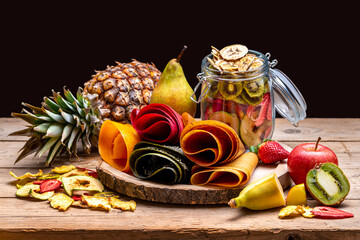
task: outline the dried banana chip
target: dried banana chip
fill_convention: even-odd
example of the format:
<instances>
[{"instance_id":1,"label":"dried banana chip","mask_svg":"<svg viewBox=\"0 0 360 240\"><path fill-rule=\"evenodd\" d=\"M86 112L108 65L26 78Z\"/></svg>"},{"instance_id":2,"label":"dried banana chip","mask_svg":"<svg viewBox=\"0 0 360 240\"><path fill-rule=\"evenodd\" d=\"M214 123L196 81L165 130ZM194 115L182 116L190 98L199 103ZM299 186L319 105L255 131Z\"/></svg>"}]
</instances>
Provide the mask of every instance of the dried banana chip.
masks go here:
<instances>
[{"instance_id":1,"label":"dried banana chip","mask_svg":"<svg viewBox=\"0 0 360 240\"><path fill-rule=\"evenodd\" d=\"M223 60L219 60L214 63L221 68L220 69L224 70L222 71L233 71L237 69L238 67L236 66L234 61L227 61Z\"/></svg>"},{"instance_id":2,"label":"dried banana chip","mask_svg":"<svg viewBox=\"0 0 360 240\"><path fill-rule=\"evenodd\" d=\"M50 202L51 207L56 208L62 211L66 211L72 204L74 201L74 199L73 199L67 195L66 195L62 193L57 193L48 199Z\"/></svg>"},{"instance_id":3,"label":"dried banana chip","mask_svg":"<svg viewBox=\"0 0 360 240\"><path fill-rule=\"evenodd\" d=\"M55 173L62 174L70 172L70 171L75 169L77 168L73 165L61 165L63 166L53 168L51 171Z\"/></svg>"},{"instance_id":4,"label":"dried banana chip","mask_svg":"<svg viewBox=\"0 0 360 240\"><path fill-rule=\"evenodd\" d=\"M120 209L124 211L135 211L136 207L136 202L133 200L127 201L123 201L118 199L114 197L110 197L110 199L109 201L112 207Z\"/></svg>"},{"instance_id":5,"label":"dried banana chip","mask_svg":"<svg viewBox=\"0 0 360 240\"><path fill-rule=\"evenodd\" d=\"M303 205L302 211L301 213L303 217L310 218L314 217L315 215L310 211L313 209L308 206L304 207Z\"/></svg>"},{"instance_id":6,"label":"dried banana chip","mask_svg":"<svg viewBox=\"0 0 360 240\"><path fill-rule=\"evenodd\" d=\"M252 70L256 69L261 66L263 65L263 61L256 57L253 61L248 69L248 70Z\"/></svg>"},{"instance_id":7,"label":"dried banana chip","mask_svg":"<svg viewBox=\"0 0 360 240\"><path fill-rule=\"evenodd\" d=\"M247 71L250 66L253 62L256 57L255 55L251 54L247 54L239 60L237 66L238 71Z\"/></svg>"},{"instance_id":8,"label":"dried banana chip","mask_svg":"<svg viewBox=\"0 0 360 240\"><path fill-rule=\"evenodd\" d=\"M237 60L243 57L248 53L248 49L246 46L238 44L233 45L227 46L220 50L220 55L223 59L232 61Z\"/></svg>"},{"instance_id":9,"label":"dried banana chip","mask_svg":"<svg viewBox=\"0 0 360 240\"><path fill-rule=\"evenodd\" d=\"M19 176L15 175L11 170L9 173L11 175L15 178L18 179L22 179L34 177L38 177L43 175L43 171L40 169L39 168L39 172L35 174L30 173L28 172L21 176Z\"/></svg>"},{"instance_id":10,"label":"dried banana chip","mask_svg":"<svg viewBox=\"0 0 360 240\"><path fill-rule=\"evenodd\" d=\"M88 206L94 208L103 209L107 211L109 211L111 210L111 206L109 202L108 198L101 197L91 196L82 195L82 202L86 203Z\"/></svg>"}]
</instances>

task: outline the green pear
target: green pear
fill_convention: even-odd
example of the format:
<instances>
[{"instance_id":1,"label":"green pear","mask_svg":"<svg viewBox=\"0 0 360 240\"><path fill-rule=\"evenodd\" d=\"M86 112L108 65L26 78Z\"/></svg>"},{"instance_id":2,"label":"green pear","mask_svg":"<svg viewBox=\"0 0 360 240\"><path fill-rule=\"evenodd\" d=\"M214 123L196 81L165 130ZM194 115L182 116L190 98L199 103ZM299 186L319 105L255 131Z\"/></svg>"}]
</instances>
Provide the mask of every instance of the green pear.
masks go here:
<instances>
[{"instance_id":1,"label":"green pear","mask_svg":"<svg viewBox=\"0 0 360 240\"><path fill-rule=\"evenodd\" d=\"M160 103L168 105L181 115L185 112L189 113L193 117L195 116L197 104L190 98L194 92L192 88L189 84L186 78L182 67L179 62L183 54L187 47L185 45L178 57L170 60L163 71L161 77L153 91L151 96L150 103Z\"/></svg>"}]
</instances>

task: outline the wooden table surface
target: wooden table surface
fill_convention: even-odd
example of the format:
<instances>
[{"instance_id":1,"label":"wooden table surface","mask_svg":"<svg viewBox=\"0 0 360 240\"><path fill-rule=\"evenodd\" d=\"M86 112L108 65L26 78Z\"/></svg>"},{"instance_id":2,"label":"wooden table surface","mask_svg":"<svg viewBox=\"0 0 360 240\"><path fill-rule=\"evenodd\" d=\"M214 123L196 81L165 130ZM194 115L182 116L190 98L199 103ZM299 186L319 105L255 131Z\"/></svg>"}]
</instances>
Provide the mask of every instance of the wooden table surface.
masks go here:
<instances>
[{"instance_id":1,"label":"wooden table surface","mask_svg":"<svg viewBox=\"0 0 360 240\"><path fill-rule=\"evenodd\" d=\"M278 219L279 208L265 211L252 211L245 209L232 209L226 205L186 205L166 204L150 202L134 199L137 203L137 208L135 212L127 212L113 209L109 212L72 207L64 213L50 207L48 201L39 201L19 199L15 195L16 188L14 179L7 173L11 170L20 175L28 171L37 172L39 168L47 170L43 166L45 158L35 159L31 156L14 165L18 150L22 147L26 138L6 136L11 132L20 129L23 125L22 121L10 118L0 118L0 239L44 239L48 240L65 239L117 239L205 239L209 238L224 239L360 239L360 119L306 119L296 128L284 119L276 119L276 128L273 138L292 147L304 142L314 142L320 136L322 140L322 144L329 147L337 154L340 166L350 181L351 189L345 201L341 204L340 209L354 213L354 218L335 220L309 219L301 217L286 219ZM73 158L69 160L62 159L55 165L70 164L95 169L99 157L95 153L89 156L81 156L79 160ZM314 200L308 198L308 202L311 207L316 204ZM128 196L121 196L122 199L129 200Z\"/></svg>"}]
</instances>

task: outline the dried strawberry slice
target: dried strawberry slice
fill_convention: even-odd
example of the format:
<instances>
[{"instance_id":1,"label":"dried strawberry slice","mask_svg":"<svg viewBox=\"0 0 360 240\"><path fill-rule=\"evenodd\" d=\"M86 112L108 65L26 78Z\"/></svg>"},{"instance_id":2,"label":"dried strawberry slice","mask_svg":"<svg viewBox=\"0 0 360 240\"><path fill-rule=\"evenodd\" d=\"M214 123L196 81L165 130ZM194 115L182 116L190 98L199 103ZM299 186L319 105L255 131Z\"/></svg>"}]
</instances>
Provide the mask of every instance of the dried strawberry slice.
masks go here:
<instances>
[{"instance_id":1,"label":"dried strawberry slice","mask_svg":"<svg viewBox=\"0 0 360 240\"><path fill-rule=\"evenodd\" d=\"M61 181L60 181L56 179L47 179L49 180L44 180L40 185L40 193L48 192L50 191L54 191L61 187Z\"/></svg>"}]
</instances>

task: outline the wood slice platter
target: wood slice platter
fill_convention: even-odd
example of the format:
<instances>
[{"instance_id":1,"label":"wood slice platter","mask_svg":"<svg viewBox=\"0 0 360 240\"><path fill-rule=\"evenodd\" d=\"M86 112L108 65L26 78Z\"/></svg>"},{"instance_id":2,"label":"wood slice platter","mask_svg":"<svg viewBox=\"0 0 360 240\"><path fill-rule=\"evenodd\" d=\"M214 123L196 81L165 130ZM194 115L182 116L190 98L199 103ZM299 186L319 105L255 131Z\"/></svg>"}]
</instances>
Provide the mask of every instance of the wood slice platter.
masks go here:
<instances>
[{"instance_id":1,"label":"wood slice platter","mask_svg":"<svg viewBox=\"0 0 360 240\"><path fill-rule=\"evenodd\" d=\"M143 180L126 173L120 171L114 168L102 160L97 168L98 177L105 186L117 192L131 197L138 198L143 200L166 203L185 204L227 204L230 199L238 196L241 190L247 185L255 181L272 173L276 173L283 188L284 189L291 185L291 180L287 170L287 164L285 160L275 165L265 165L261 163L256 167L250 180L247 184L238 188L223 188L212 186L201 186L186 184L169 185ZM282 144L287 151L291 151L291 148L283 144Z\"/></svg>"}]
</instances>

